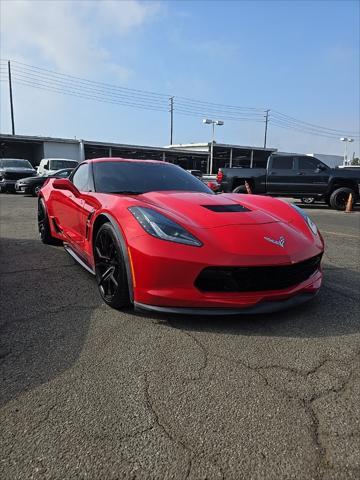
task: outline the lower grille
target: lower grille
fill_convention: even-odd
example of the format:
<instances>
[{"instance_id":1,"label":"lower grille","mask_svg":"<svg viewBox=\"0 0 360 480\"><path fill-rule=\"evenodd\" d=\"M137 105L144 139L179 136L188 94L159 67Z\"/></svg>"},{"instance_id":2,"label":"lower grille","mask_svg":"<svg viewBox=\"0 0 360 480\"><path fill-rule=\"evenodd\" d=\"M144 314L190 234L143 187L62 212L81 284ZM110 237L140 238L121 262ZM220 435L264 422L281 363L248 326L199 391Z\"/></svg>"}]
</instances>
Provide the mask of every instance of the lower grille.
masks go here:
<instances>
[{"instance_id":1,"label":"lower grille","mask_svg":"<svg viewBox=\"0 0 360 480\"><path fill-rule=\"evenodd\" d=\"M304 261L292 265L241 267L207 267L200 273L195 282L195 286L200 290L206 292L252 292L270 290L279 290L291 287L304 281L319 269L322 255L321 254Z\"/></svg>"}]
</instances>

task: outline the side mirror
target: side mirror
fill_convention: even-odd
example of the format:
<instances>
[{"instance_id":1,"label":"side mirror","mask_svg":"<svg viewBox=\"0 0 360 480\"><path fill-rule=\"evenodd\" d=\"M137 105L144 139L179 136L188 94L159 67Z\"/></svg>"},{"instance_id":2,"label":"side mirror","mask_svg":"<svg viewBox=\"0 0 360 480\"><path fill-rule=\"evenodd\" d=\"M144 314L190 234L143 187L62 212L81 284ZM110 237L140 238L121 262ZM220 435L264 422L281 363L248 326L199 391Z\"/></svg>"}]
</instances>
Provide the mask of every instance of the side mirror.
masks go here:
<instances>
[{"instance_id":1,"label":"side mirror","mask_svg":"<svg viewBox=\"0 0 360 480\"><path fill-rule=\"evenodd\" d=\"M49 169L48 164L44 164L43 166L44 170L48 170Z\"/></svg>"},{"instance_id":2,"label":"side mirror","mask_svg":"<svg viewBox=\"0 0 360 480\"><path fill-rule=\"evenodd\" d=\"M321 171L326 170L326 166L322 164L318 164L317 166L317 170L320 172Z\"/></svg>"},{"instance_id":3,"label":"side mirror","mask_svg":"<svg viewBox=\"0 0 360 480\"><path fill-rule=\"evenodd\" d=\"M75 197L79 197L80 196L80 192L76 187L70 180L57 178L53 181L52 185L54 189L57 189L66 191L70 191Z\"/></svg>"}]
</instances>

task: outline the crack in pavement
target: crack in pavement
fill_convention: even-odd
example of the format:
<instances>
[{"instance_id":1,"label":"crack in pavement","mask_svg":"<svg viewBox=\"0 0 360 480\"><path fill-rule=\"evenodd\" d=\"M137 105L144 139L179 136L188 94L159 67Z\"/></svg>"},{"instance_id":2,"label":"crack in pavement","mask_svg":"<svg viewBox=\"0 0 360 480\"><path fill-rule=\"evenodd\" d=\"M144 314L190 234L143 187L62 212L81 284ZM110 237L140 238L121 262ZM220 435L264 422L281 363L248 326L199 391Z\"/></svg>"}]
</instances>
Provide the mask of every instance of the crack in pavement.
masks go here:
<instances>
[{"instance_id":1,"label":"crack in pavement","mask_svg":"<svg viewBox=\"0 0 360 480\"><path fill-rule=\"evenodd\" d=\"M175 438L172 434L169 428L164 425L161 421L159 416L152 402L149 390L150 390L150 383L146 372L144 376L145 382L145 398L147 406L149 410L153 414L154 418L154 424L158 425L168 439L173 443L180 445L187 454L187 461L188 463L185 477L184 478L185 480L189 477L191 469L191 460L193 456L193 453L190 448L186 446L184 442L180 440Z\"/></svg>"},{"instance_id":2,"label":"crack in pavement","mask_svg":"<svg viewBox=\"0 0 360 480\"><path fill-rule=\"evenodd\" d=\"M325 468L326 448L321 444L319 429L319 421L315 411L312 405L315 400L322 398L332 393L340 394L346 387L352 378L356 368L352 368L347 378L341 384L338 388L334 387L329 388L322 392L311 396L310 399L303 399L297 395L289 393L286 389L282 389L277 386L273 385L261 370L272 369L281 369L306 378L310 375L316 372L329 361L348 364L353 363L360 354L360 350L351 357L345 360L326 358L322 360L312 369L305 373L289 367L277 366L271 366L253 367L246 363L236 359L232 359L219 355L215 354L218 358L247 368L257 373L264 381L265 385L280 393L290 399L300 402L311 421L310 433L312 437L318 456L318 463L316 467L318 479L322 478L324 472L321 472L321 468Z\"/></svg>"}]
</instances>

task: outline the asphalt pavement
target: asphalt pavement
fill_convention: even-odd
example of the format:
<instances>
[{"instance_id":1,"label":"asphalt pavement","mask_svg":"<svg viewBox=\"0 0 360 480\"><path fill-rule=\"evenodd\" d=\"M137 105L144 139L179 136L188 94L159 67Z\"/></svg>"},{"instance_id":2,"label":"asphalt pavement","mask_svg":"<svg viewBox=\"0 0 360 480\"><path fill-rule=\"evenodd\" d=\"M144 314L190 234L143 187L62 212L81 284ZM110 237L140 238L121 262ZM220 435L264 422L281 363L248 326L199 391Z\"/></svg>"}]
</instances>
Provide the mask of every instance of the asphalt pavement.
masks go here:
<instances>
[{"instance_id":1,"label":"asphalt pavement","mask_svg":"<svg viewBox=\"0 0 360 480\"><path fill-rule=\"evenodd\" d=\"M306 208L323 233L327 244L324 262L325 284L315 301L297 309L271 315L206 318L147 315L112 310L101 302L93 277L76 264L63 248L42 245L38 238L36 226L36 198L3 194L0 198L1 275L0 370L1 387L0 408L0 478L4 480L31 479L174 479L209 480L360 479L360 236L360 211L348 215L319 205Z\"/></svg>"}]
</instances>

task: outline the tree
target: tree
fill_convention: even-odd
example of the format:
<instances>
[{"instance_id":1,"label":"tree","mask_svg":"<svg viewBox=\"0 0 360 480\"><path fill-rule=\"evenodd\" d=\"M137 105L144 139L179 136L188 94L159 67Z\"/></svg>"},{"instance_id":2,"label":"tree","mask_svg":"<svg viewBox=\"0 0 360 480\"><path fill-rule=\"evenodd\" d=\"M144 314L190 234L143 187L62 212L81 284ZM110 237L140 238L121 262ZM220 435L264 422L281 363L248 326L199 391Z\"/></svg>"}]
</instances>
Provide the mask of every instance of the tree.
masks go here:
<instances>
[{"instance_id":1,"label":"tree","mask_svg":"<svg viewBox=\"0 0 360 480\"><path fill-rule=\"evenodd\" d=\"M354 157L351 162L350 164L353 165L360 165L360 158L358 157Z\"/></svg>"}]
</instances>

